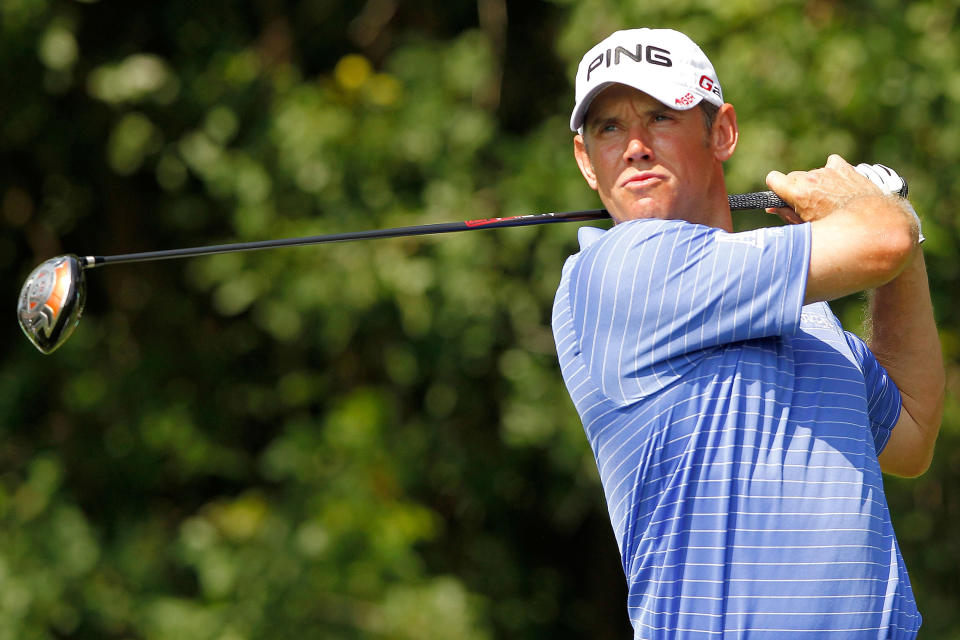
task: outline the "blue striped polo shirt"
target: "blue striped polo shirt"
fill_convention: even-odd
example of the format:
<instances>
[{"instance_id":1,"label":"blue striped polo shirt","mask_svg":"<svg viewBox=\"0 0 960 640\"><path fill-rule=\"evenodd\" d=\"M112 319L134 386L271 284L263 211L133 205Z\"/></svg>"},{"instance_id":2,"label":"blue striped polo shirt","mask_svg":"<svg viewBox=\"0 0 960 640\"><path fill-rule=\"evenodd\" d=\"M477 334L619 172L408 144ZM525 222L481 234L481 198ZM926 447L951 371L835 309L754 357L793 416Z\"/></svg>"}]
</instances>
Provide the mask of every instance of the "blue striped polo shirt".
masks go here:
<instances>
[{"instance_id":1,"label":"blue striped polo shirt","mask_svg":"<svg viewBox=\"0 0 960 640\"><path fill-rule=\"evenodd\" d=\"M628 610L637 638L914 638L921 621L891 523L878 458L900 414L901 398L896 386L860 339L844 330L825 302L803 306L810 251L810 226L805 224L733 233L680 221L634 220L605 231L581 228L581 251L567 260L555 300L552 323L563 376L594 453L628 584Z\"/></svg>"}]
</instances>

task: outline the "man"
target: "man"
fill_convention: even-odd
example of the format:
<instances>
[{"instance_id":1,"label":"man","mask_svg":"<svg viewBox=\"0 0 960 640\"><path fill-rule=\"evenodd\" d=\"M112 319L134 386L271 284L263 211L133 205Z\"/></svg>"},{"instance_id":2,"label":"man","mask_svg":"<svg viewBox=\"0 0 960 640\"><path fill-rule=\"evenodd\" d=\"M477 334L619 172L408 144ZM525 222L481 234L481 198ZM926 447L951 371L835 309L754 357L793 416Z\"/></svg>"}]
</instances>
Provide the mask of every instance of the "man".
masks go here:
<instances>
[{"instance_id":1,"label":"man","mask_svg":"<svg viewBox=\"0 0 960 640\"><path fill-rule=\"evenodd\" d=\"M722 165L737 148L738 128L734 107L725 101L712 64L695 43L676 31L639 29L617 32L587 52L579 67L572 123L576 161L616 223L611 230L581 229L581 250L565 264L554 307L553 327L564 378L595 455L628 584L628 610L637 638L913 638L921 622L884 498L881 471L915 477L929 466L942 412L944 375L915 214L905 200L889 193L900 178L880 165L855 168L836 155L814 172L770 173L766 182L790 207L772 211L791 224L733 234ZM871 288L871 347L842 328L825 301Z\"/></svg>"}]
</instances>

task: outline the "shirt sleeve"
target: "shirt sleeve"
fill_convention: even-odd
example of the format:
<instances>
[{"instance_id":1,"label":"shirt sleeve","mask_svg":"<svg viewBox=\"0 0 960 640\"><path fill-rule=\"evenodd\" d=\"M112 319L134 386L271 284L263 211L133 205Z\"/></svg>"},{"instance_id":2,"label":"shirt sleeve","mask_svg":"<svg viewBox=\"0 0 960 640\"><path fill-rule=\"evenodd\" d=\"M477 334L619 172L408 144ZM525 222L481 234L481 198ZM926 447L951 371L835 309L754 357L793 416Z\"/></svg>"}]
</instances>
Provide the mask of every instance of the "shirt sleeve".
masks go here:
<instances>
[{"instance_id":1,"label":"shirt sleeve","mask_svg":"<svg viewBox=\"0 0 960 640\"><path fill-rule=\"evenodd\" d=\"M878 361L867 345L857 336L849 332L845 332L847 342L858 361L863 372L866 389L869 421L876 452L878 457L885 447L902 411L902 397L897 386L886 370Z\"/></svg>"},{"instance_id":2,"label":"shirt sleeve","mask_svg":"<svg viewBox=\"0 0 960 640\"><path fill-rule=\"evenodd\" d=\"M605 396L621 404L647 397L676 379L706 351L733 342L794 333L799 324L809 262L810 235L809 224L764 228L738 234L681 221L644 220L620 223L583 251L571 276L570 292L575 325L581 342L580 347L591 375Z\"/></svg>"}]
</instances>

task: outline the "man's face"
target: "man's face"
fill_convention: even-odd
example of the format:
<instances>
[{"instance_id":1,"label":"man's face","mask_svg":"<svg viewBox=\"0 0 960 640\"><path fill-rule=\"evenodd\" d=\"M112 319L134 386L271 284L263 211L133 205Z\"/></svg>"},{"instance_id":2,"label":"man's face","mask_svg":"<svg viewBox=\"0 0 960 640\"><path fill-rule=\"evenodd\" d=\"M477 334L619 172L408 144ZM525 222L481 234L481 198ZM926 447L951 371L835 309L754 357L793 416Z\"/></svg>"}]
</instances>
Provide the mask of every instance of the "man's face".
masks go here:
<instances>
[{"instance_id":1,"label":"man's face","mask_svg":"<svg viewBox=\"0 0 960 640\"><path fill-rule=\"evenodd\" d=\"M577 136L575 151L583 173L591 187L595 190L616 222L639 218L684 219L692 222L709 223L710 210L707 198L717 174L718 163L699 108L681 111L671 109L644 93L624 85L612 85L593 100L587 115L582 136Z\"/></svg>"}]
</instances>

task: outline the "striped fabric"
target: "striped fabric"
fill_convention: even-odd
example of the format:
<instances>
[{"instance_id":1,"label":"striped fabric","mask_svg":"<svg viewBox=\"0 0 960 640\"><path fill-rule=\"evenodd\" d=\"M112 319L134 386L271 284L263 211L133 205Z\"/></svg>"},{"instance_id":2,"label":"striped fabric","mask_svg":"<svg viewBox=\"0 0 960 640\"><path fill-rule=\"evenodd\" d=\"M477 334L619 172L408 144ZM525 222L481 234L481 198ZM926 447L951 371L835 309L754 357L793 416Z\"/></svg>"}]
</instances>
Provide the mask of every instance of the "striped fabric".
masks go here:
<instances>
[{"instance_id":1,"label":"striped fabric","mask_svg":"<svg viewBox=\"0 0 960 640\"><path fill-rule=\"evenodd\" d=\"M907 574L894 536L877 458L901 412L899 391L863 343L844 331L826 303L802 306L810 249L809 225L786 226L734 234L680 221L638 220L620 224L608 231L581 228L581 251L566 262L555 301L553 327L563 376L595 455L628 584L628 610L637 638L914 638L920 622Z\"/></svg>"}]
</instances>

